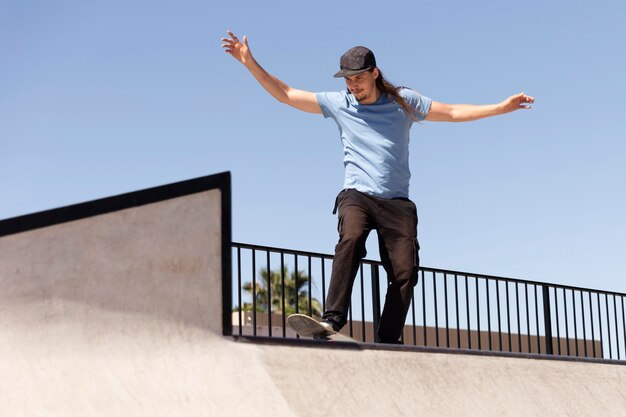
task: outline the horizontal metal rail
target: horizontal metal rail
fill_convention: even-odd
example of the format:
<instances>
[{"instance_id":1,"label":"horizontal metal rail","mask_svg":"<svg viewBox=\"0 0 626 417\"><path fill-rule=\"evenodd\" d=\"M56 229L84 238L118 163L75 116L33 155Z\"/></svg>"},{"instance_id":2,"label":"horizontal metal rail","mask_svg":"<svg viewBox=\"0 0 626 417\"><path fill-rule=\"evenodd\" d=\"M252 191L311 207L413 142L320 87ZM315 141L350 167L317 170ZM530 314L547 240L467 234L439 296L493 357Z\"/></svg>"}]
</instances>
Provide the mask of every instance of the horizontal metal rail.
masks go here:
<instances>
[{"instance_id":1,"label":"horizontal metal rail","mask_svg":"<svg viewBox=\"0 0 626 417\"><path fill-rule=\"evenodd\" d=\"M626 360L626 294L550 283L427 267L421 267L402 338L403 344L444 349L460 349L589 358L620 361ZM319 316L323 310L334 256L328 254L233 242L233 297L232 304L234 333L240 335L286 338L298 338L286 325L286 316L295 312ZM381 297L386 293L387 277L380 261L362 259L355 282L347 325L341 332L365 342L376 342L376 332L381 312Z\"/></svg>"}]
</instances>

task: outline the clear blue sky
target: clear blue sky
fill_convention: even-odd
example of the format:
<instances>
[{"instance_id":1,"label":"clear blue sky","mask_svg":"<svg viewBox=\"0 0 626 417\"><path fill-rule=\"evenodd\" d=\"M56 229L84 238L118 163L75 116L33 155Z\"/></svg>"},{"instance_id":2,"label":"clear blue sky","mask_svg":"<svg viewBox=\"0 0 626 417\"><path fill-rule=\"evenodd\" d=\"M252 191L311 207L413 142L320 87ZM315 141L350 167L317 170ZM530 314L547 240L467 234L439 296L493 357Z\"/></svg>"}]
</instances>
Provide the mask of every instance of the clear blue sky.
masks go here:
<instances>
[{"instance_id":1,"label":"clear blue sky","mask_svg":"<svg viewBox=\"0 0 626 417\"><path fill-rule=\"evenodd\" d=\"M537 99L533 110L465 124L424 123L413 127L411 151L412 197L418 207L422 265L626 292L626 199L624 189L626 181L626 80L626 4L622 1L402 1L318 2L116 1L2 1L0 7L0 219L229 170L233 175L233 236L238 241L331 253L336 242L336 220L331 211L336 194L342 186L342 152L335 124L321 116L302 113L273 101L238 63L220 49L220 39L228 28L248 38L254 55L266 69L294 87L315 91L342 90L343 81L333 78L340 54L354 45L363 44L375 51L379 65L389 79L441 102L493 103L523 90ZM375 237L371 235L368 257L378 258Z\"/></svg>"}]
</instances>

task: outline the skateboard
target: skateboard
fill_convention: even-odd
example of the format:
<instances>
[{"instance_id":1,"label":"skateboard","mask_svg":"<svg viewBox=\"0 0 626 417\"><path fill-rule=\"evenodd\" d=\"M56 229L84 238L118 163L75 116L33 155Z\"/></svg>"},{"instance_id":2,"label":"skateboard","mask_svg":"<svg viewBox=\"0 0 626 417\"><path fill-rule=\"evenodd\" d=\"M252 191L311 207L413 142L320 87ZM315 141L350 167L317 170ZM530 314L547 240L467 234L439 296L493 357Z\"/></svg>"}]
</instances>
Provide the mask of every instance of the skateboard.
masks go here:
<instances>
[{"instance_id":1,"label":"skateboard","mask_svg":"<svg viewBox=\"0 0 626 417\"><path fill-rule=\"evenodd\" d=\"M292 314L288 316L287 321L288 325L301 337L312 337L313 339L335 341L347 342L360 344L361 342L338 332L330 331L321 325L319 321L307 315L301 314Z\"/></svg>"}]
</instances>

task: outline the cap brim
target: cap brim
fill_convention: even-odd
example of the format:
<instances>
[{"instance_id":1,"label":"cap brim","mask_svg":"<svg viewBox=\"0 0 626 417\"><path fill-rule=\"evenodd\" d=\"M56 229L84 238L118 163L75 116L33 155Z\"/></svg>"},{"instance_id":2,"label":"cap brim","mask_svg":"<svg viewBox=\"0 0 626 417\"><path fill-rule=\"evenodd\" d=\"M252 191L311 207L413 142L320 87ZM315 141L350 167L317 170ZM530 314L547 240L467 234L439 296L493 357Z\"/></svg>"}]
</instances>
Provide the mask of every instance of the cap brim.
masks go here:
<instances>
[{"instance_id":1,"label":"cap brim","mask_svg":"<svg viewBox=\"0 0 626 417\"><path fill-rule=\"evenodd\" d=\"M354 70L343 69L333 75L334 78L340 78L348 76L353 76L367 71L371 69L371 67L369 67L364 69Z\"/></svg>"}]
</instances>

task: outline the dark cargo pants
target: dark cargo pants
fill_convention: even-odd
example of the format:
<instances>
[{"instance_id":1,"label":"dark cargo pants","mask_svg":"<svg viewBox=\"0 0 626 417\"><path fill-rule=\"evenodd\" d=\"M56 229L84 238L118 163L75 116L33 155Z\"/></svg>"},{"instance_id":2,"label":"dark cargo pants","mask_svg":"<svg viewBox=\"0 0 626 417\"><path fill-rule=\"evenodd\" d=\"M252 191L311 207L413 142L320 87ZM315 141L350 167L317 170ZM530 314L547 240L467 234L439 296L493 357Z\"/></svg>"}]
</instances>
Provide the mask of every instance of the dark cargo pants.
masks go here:
<instances>
[{"instance_id":1,"label":"dark cargo pants","mask_svg":"<svg viewBox=\"0 0 626 417\"><path fill-rule=\"evenodd\" d=\"M331 276L323 318L340 328L346 324L353 286L359 267L360 260L366 256L366 240L371 230L377 229L381 260L387 274L388 282L387 292L378 330L378 340L383 343L397 343L401 336L412 296L413 288L417 284L419 262L417 234L417 216L415 203L407 199L386 199L368 195L352 189L345 189L337 197L339 242L336 246Z\"/></svg>"}]
</instances>

